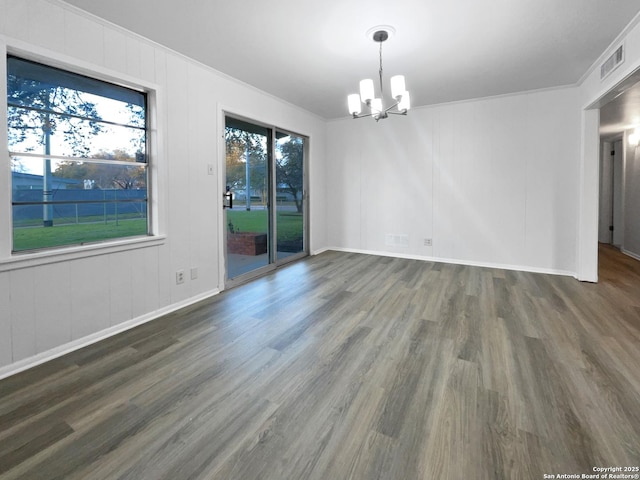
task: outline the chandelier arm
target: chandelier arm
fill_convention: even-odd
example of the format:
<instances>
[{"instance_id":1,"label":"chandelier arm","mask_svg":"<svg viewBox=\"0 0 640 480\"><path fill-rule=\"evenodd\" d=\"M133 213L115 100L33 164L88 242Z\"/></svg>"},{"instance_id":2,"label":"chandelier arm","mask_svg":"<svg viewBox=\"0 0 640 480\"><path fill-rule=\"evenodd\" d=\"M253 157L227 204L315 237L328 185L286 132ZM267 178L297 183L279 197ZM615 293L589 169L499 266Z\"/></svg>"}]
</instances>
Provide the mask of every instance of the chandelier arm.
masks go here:
<instances>
[{"instance_id":1,"label":"chandelier arm","mask_svg":"<svg viewBox=\"0 0 640 480\"><path fill-rule=\"evenodd\" d=\"M403 110L391 111L392 109L398 107L399 103L401 102L397 102L393 105L384 110L385 115L386 114L403 115L407 115L407 110Z\"/></svg>"},{"instance_id":2,"label":"chandelier arm","mask_svg":"<svg viewBox=\"0 0 640 480\"><path fill-rule=\"evenodd\" d=\"M390 112L390 110L398 106L400 102L396 102L396 103L392 105L384 110L386 112L392 113L394 112Z\"/></svg>"}]
</instances>

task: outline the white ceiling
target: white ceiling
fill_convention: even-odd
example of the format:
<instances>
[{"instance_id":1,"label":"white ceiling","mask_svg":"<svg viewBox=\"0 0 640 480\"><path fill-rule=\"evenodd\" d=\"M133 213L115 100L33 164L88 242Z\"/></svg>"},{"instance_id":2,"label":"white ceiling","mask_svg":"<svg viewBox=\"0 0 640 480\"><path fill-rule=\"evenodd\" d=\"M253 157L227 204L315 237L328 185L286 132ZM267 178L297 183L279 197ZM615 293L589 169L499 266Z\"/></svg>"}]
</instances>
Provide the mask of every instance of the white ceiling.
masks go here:
<instances>
[{"instance_id":1,"label":"white ceiling","mask_svg":"<svg viewBox=\"0 0 640 480\"><path fill-rule=\"evenodd\" d=\"M640 10L640 0L402 0L384 2L373 0L277 0L269 2L262 0L66 0L71 4L97 15L328 119L347 116L346 95L356 92L359 80L366 77L375 78L378 70L378 45L366 36L367 29L384 23L393 26L398 33L383 45L385 81L393 74L404 73L415 106L509 93L576 83Z\"/></svg>"}]
</instances>

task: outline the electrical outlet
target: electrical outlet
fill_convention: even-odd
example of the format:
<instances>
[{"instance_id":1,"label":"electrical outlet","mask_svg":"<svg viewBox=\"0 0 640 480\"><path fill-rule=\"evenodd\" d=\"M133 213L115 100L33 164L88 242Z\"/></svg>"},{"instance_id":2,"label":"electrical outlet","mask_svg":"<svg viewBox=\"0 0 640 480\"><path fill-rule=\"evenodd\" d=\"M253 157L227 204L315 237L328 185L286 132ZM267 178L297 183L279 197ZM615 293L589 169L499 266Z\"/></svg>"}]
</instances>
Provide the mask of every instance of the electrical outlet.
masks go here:
<instances>
[{"instance_id":1,"label":"electrical outlet","mask_svg":"<svg viewBox=\"0 0 640 480\"><path fill-rule=\"evenodd\" d=\"M430 238L425 238L424 241L424 246L428 246L428 247L432 246L432 239Z\"/></svg>"},{"instance_id":2,"label":"electrical outlet","mask_svg":"<svg viewBox=\"0 0 640 480\"><path fill-rule=\"evenodd\" d=\"M196 280L198 277L198 268L195 267L190 269L190 276L191 280Z\"/></svg>"},{"instance_id":3,"label":"electrical outlet","mask_svg":"<svg viewBox=\"0 0 640 480\"><path fill-rule=\"evenodd\" d=\"M178 270L176 273L176 284L183 284L185 281L185 274L184 270Z\"/></svg>"}]
</instances>

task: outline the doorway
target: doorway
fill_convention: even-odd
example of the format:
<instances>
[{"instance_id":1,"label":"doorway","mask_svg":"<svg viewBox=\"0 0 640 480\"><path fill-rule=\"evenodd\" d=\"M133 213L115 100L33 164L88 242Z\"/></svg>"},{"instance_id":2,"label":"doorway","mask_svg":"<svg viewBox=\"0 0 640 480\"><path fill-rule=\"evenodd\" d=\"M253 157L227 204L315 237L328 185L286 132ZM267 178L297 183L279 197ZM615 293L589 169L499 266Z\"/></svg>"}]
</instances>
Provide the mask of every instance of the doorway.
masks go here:
<instances>
[{"instance_id":1,"label":"doorway","mask_svg":"<svg viewBox=\"0 0 640 480\"><path fill-rule=\"evenodd\" d=\"M224 207L226 286L234 286L270 271L283 264L308 255L308 203L306 183L306 162L308 141L306 137L237 117L226 115L225 120L225 203Z\"/></svg>"},{"instance_id":2,"label":"doorway","mask_svg":"<svg viewBox=\"0 0 640 480\"><path fill-rule=\"evenodd\" d=\"M640 67L630 74L591 106L599 109L600 159L600 195L598 235L599 243L611 244L626 255L640 260L640 193L640 171L638 158L638 134L640 130Z\"/></svg>"}]
</instances>

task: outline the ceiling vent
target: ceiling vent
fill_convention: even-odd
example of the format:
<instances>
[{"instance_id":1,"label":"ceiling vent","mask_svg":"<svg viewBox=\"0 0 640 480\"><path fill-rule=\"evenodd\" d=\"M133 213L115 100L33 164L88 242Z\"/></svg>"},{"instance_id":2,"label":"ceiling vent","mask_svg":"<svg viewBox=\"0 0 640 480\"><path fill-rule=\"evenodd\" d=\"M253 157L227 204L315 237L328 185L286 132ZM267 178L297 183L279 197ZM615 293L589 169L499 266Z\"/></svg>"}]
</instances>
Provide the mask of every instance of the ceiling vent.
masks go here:
<instances>
[{"instance_id":1,"label":"ceiling vent","mask_svg":"<svg viewBox=\"0 0 640 480\"><path fill-rule=\"evenodd\" d=\"M601 66L600 72L601 80L605 79L609 74L615 70L618 66L624 62L624 56L623 45L620 45L615 51Z\"/></svg>"}]
</instances>

